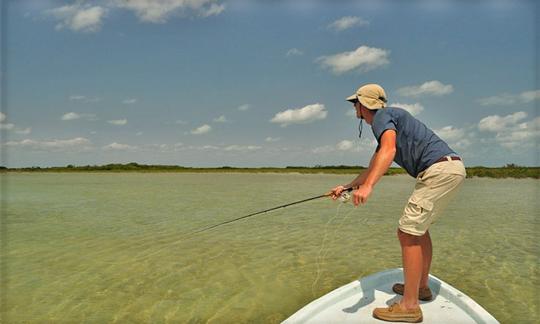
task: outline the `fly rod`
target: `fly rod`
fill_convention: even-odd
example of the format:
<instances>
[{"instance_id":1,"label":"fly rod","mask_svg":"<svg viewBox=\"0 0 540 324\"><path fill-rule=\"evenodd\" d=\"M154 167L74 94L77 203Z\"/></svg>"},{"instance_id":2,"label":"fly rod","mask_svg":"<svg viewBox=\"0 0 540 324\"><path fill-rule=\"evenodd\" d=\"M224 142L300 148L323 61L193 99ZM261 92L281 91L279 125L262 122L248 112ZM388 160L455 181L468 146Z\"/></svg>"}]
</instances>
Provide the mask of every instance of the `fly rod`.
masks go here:
<instances>
[{"instance_id":1,"label":"fly rod","mask_svg":"<svg viewBox=\"0 0 540 324\"><path fill-rule=\"evenodd\" d=\"M330 196L333 193L329 192L322 195L317 196L301 200L286 204L275 207L247 215L230 220L201 229L190 234L195 234L199 233L227 224L235 222L239 220L247 218L268 212L279 209L309 201L318 199ZM351 192L354 188L346 188L341 192Z\"/></svg>"}]
</instances>

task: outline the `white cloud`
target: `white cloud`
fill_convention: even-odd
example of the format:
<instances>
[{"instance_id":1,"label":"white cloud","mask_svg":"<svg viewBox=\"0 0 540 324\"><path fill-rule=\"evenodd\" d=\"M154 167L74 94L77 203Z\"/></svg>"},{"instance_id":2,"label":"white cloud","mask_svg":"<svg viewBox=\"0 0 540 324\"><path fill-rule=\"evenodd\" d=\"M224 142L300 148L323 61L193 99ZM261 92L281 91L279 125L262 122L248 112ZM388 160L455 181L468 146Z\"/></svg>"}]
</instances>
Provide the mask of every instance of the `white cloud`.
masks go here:
<instances>
[{"instance_id":1,"label":"white cloud","mask_svg":"<svg viewBox=\"0 0 540 324\"><path fill-rule=\"evenodd\" d=\"M323 104L315 103L317 104L308 105L302 108L294 109L289 109L278 113L269 121L275 123L279 123L283 127L293 124L310 123L319 120L326 119L327 113Z\"/></svg>"},{"instance_id":2,"label":"white cloud","mask_svg":"<svg viewBox=\"0 0 540 324\"><path fill-rule=\"evenodd\" d=\"M211 126L205 124L191 131L191 134L198 135L207 133L211 131Z\"/></svg>"},{"instance_id":3,"label":"white cloud","mask_svg":"<svg viewBox=\"0 0 540 324\"><path fill-rule=\"evenodd\" d=\"M300 56L304 54L302 51L296 48L292 48L288 50L286 54L287 57L294 56Z\"/></svg>"},{"instance_id":4,"label":"white cloud","mask_svg":"<svg viewBox=\"0 0 540 324\"><path fill-rule=\"evenodd\" d=\"M77 0L72 4L61 6L53 9L45 10L43 14L57 21L55 28L56 30L69 29L76 32L85 32L87 33L99 31L103 25L103 21L110 11L120 9L124 9L134 12L140 21L154 23L165 23L170 17L195 16L204 18L221 14L227 7L223 4L217 3L217 0L122 0L100 1L101 5L94 5L85 0Z\"/></svg>"},{"instance_id":5,"label":"white cloud","mask_svg":"<svg viewBox=\"0 0 540 324\"><path fill-rule=\"evenodd\" d=\"M200 16L205 18L208 17L221 14L225 9L225 5L212 3L209 8L202 8L201 11Z\"/></svg>"},{"instance_id":6,"label":"white cloud","mask_svg":"<svg viewBox=\"0 0 540 324\"><path fill-rule=\"evenodd\" d=\"M224 115L219 116L221 117L215 118L214 117L213 121L219 123L224 123L228 122L228 121Z\"/></svg>"},{"instance_id":7,"label":"white cloud","mask_svg":"<svg viewBox=\"0 0 540 324\"><path fill-rule=\"evenodd\" d=\"M470 137L464 129L460 128L456 128L452 126L446 126L439 129L434 129L434 132L442 139L448 143L451 148L461 151L461 150L465 150L472 145L471 136Z\"/></svg>"},{"instance_id":8,"label":"white cloud","mask_svg":"<svg viewBox=\"0 0 540 324\"><path fill-rule=\"evenodd\" d=\"M104 150L109 150L128 151L132 151L137 150L137 147L135 146L113 142L113 143L110 144L103 147Z\"/></svg>"},{"instance_id":9,"label":"white cloud","mask_svg":"<svg viewBox=\"0 0 540 324\"><path fill-rule=\"evenodd\" d=\"M358 27L365 26L369 24L369 22L359 17L351 16L346 16L339 19L328 25L328 28L337 31L341 31L354 27Z\"/></svg>"},{"instance_id":10,"label":"white cloud","mask_svg":"<svg viewBox=\"0 0 540 324\"><path fill-rule=\"evenodd\" d=\"M67 121L68 120L75 120L80 118L82 117L78 114L74 112L70 112L65 114L61 117L61 120Z\"/></svg>"},{"instance_id":11,"label":"white cloud","mask_svg":"<svg viewBox=\"0 0 540 324\"><path fill-rule=\"evenodd\" d=\"M182 151L184 148L183 143L177 143L173 144L148 144L144 145L143 150L148 151L156 151L156 150L163 153L169 153Z\"/></svg>"},{"instance_id":12,"label":"white cloud","mask_svg":"<svg viewBox=\"0 0 540 324\"><path fill-rule=\"evenodd\" d=\"M528 103L536 100L540 100L540 89L538 90L528 91L520 93L519 96L520 100L524 103Z\"/></svg>"},{"instance_id":13,"label":"white cloud","mask_svg":"<svg viewBox=\"0 0 540 324\"><path fill-rule=\"evenodd\" d=\"M428 95L439 96L444 95L452 93L454 89L452 85L446 85L436 80L432 80L434 81L429 81L422 84L418 86L409 86L403 87L397 90L398 94L404 96L409 97L430 96Z\"/></svg>"},{"instance_id":14,"label":"white cloud","mask_svg":"<svg viewBox=\"0 0 540 324\"><path fill-rule=\"evenodd\" d=\"M327 145L323 146L317 147L313 149L312 148L312 153L319 154L324 154L333 152L337 149L333 146Z\"/></svg>"},{"instance_id":15,"label":"white cloud","mask_svg":"<svg viewBox=\"0 0 540 324\"><path fill-rule=\"evenodd\" d=\"M88 120L93 121L97 120L95 114L80 113L70 112L65 114L61 117L61 120L66 121L81 119L85 119Z\"/></svg>"},{"instance_id":16,"label":"white cloud","mask_svg":"<svg viewBox=\"0 0 540 324\"><path fill-rule=\"evenodd\" d=\"M91 143L88 139L80 137L71 139L63 140L56 139L48 141L38 141L29 139L25 139L20 141L11 141L6 143L5 146L18 147L39 150L51 150L55 151L68 150L76 150L80 151L90 149Z\"/></svg>"},{"instance_id":17,"label":"white cloud","mask_svg":"<svg viewBox=\"0 0 540 324\"><path fill-rule=\"evenodd\" d=\"M15 133L23 135L27 135L31 133L31 127L27 127L29 128L21 129L17 129L16 128Z\"/></svg>"},{"instance_id":18,"label":"white cloud","mask_svg":"<svg viewBox=\"0 0 540 324\"><path fill-rule=\"evenodd\" d=\"M489 132L495 134L494 141L507 149L527 148L535 147L540 139L540 117L527 121L522 121L527 117L527 113L522 111L502 117L497 115L488 116L484 118L479 122L478 127L481 131Z\"/></svg>"},{"instance_id":19,"label":"white cloud","mask_svg":"<svg viewBox=\"0 0 540 324\"><path fill-rule=\"evenodd\" d=\"M320 63L323 68L327 68L336 74L341 74L352 70L356 70L360 72L366 72L385 65L389 64L388 58L390 51L382 49L365 46L361 46L353 51L340 53L333 55L320 57L315 61Z\"/></svg>"},{"instance_id":20,"label":"white cloud","mask_svg":"<svg viewBox=\"0 0 540 324\"><path fill-rule=\"evenodd\" d=\"M220 4L216 4L214 0L115 0L115 6L133 11L142 22L164 23L172 16L184 14L188 11L192 11L202 17L207 17L220 14L225 10L225 6Z\"/></svg>"},{"instance_id":21,"label":"white cloud","mask_svg":"<svg viewBox=\"0 0 540 324\"><path fill-rule=\"evenodd\" d=\"M487 97L478 99L477 101L480 105L484 106L499 105L510 105L523 104L532 102L536 100L540 100L540 90L534 90L530 91L526 91L516 95L512 94L505 93L494 96Z\"/></svg>"},{"instance_id":22,"label":"white cloud","mask_svg":"<svg viewBox=\"0 0 540 324\"><path fill-rule=\"evenodd\" d=\"M513 114L502 117L498 115L494 115L483 118L479 123L478 128L482 131L500 132L499 131L514 127L520 121L527 117L527 113L522 111Z\"/></svg>"},{"instance_id":23,"label":"white cloud","mask_svg":"<svg viewBox=\"0 0 540 324\"><path fill-rule=\"evenodd\" d=\"M98 97L89 97L82 95L71 95L69 98L70 101L77 101L85 103L99 102L101 99Z\"/></svg>"},{"instance_id":24,"label":"white cloud","mask_svg":"<svg viewBox=\"0 0 540 324\"><path fill-rule=\"evenodd\" d=\"M172 146L170 145L166 146L175 151L195 150L200 151L208 151L231 152L251 152L261 150L263 147L255 145L241 145L237 144L214 146L216 145L201 145L197 146L191 145L187 146L182 143L177 143ZM163 144L161 146L165 148L166 144Z\"/></svg>"},{"instance_id":25,"label":"white cloud","mask_svg":"<svg viewBox=\"0 0 540 324\"><path fill-rule=\"evenodd\" d=\"M434 131L438 136L444 140L449 142L453 142L457 141L461 139L465 136L465 132L464 129L454 128L456 127L450 126L446 126L439 129L434 129Z\"/></svg>"},{"instance_id":26,"label":"white cloud","mask_svg":"<svg viewBox=\"0 0 540 324\"><path fill-rule=\"evenodd\" d=\"M56 26L56 30L60 30L66 28L76 31L85 32L96 32L101 28L102 20L107 15L107 9L100 6L85 5L81 2L77 2L72 5L67 5L45 11L45 13L53 17L59 21Z\"/></svg>"},{"instance_id":27,"label":"white cloud","mask_svg":"<svg viewBox=\"0 0 540 324\"><path fill-rule=\"evenodd\" d=\"M171 144L148 144L144 146L144 150L149 151L158 151L164 153L181 152L184 148L184 147L183 143L177 142L179 143Z\"/></svg>"},{"instance_id":28,"label":"white cloud","mask_svg":"<svg viewBox=\"0 0 540 324\"><path fill-rule=\"evenodd\" d=\"M223 148L224 151L238 151L242 152L258 150L262 148L263 147L251 145L244 146L242 145L231 145Z\"/></svg>"},{"instance_id":29,"label":"white cloud","mask_svg":"<svg viewBox=\"0 0 540 324\"><path fill-rule=\"evenodd\" d=\"M536 149L538 148L538 144L537 144L540 140L540 117L538 117L528 122L521 123L510 129L506 131L498 132L496 135L496 141L502 146L510 149L523 148L528 148L532 147Z\"/></svg>"},{"instance_id":30,"label":"white cloud","mask_svg":"<svg viewBox=\"0 0 540 324\"><path fill-rule=\"evenodd\" d=\"M15 126L14 124L10 123L4 124L0 123L0 129L10 130L14 128Z\"/></svg>"},{"instance_id":31,"label":"white cloud","mask_svg":"<svg viewBox=\"0 0 540 324\"><path fill-rule=\"evenodd\" d=\"M357 117L356 112L356 110L350 109L346 111L345 115L351 117Z\"/></svg>"},{"instance_id":32,"label":"white cloud","mask_svg":"<svg viewBox=\"0 0 540 324\"><path fill-rule=\"evenodd\" d=\"M314 154L324 154L331 153L339 151L344 152L358 152L364 148L368 148L368 145L364 142L360 144L353 141L347 140L343 140L334 145L328 145L317 147L311 150ZM369 146L373 146L371 142Z\"/></svg>"},{"instance_id":33,"label":"white cloud","mask_svg":"<svg viewBox=\"0 0 540 324\"><path fill-rule=\"evenodd\" d=\"M122 104L133 104L137 102L137 99L135 98L126 98L128 99L124 99L122 102Z\"/></svg>"},{"instance_id":34,"label":"white cloud","mask_svg":"<svg viewBox=\"0 0 540 324\"><path fill-rule=\"evenodd\" d=\"M183 125L187 124L187 121L180 120L176 120L175 123L176 124Z\"/></svg>"},{"instance_id":35,"label":"white cloud","mask_svg":"<svg viewBox=\"0 0 540 324\"><path fill-rule=\"evenodd\" d=\"M193 149L204 150L219 150L220 148L216 146L210 145L206 145L197 147L190 146L189 148Z\"/></svg>"},{"instance_id":36,"label":"white cloud","mask_svg":"<svg viewBox=\"0 0 540 324\"><path fill-rule=\"evenodd\" d=\"M472 145L472 141L467 138L463 138L463 139L457 141L453 143L451 143L452 147L453 148L459 151L461 150L465 150L471 146Z\"/></svg>"},{"instance_id":37,"label":"white cloud","mask_svg":"<svg viewBox=\"0 0 540 324\"><path fill-rule=\"evenodd\" d=\"M512 105L516 103L517 103L517 96L512 95L508 94L504 93L506 94L502 94L494 96L489 97L481 98L477 100L478 103L483 106L500 105Z\"/></svg>"},{"instance_id":38,"label":"white cloud","mask_svg":"<svg viewBox=\"0 0 540 324\"><path fill-rule=\"evenodd\" d=\"M144 145L143 149L146 151L156 151L156 150L160 152L165 153L179 152L185 150L186 148L183 143L179 142L178 142L174 144L148 144Z\"/></svg>"},{"instance_id":39,"label":"white cloud","mask_svg":"<svg viewBox=\"0 0 540 324\"><path fill-rule=\"evenodd\" d=\"M252 106L248 104L244 104L240 106L237 109L240 111L246 111L250 109L251 107Z\"/></svg>"},{"instance_id":40,"label":"white cloud","mask_svg":"<svg viewBox=\"0 0 540 324\"><path fill-rule=\"evenodd\" d=\"M173 150L174 150L172 146L171 148L171 145L165 144L153 144L155 145L150 145L162 152L167 152Z\"/></svg>"},{"instance_id":41,"label":"white cloud","mask_svg":"<svg viewBox=\"0 0 540 324\"><path fill-rule=\"evenodd\" d=\"M15 126L14 124L10 123L5 123L7 124L1 123L1 122L5 121L7 117L6 115L0 112L0 130L4 129L5 130L10 130L14 128Z\"/></svg>"},{"instance_id":42,"label":"white cloud","mask_svg":"<svg viewBox=\"0 0 540 324\"><path fill-rule=\"evenodd\" d=\"M265 141L268 142L276 142L280 140L280 138L268 137L266 137Z\"/></svg>"},{"instance_id":43,"label":"white cloud","mask_svg":"<svg viewBox=\"0 0 540 324\"><path fill-rule=\"evenodd\" d=\"M411 104L397 103L393 103L388 105L390 107L397 107L402 108L408 111L411 115L415 116L421 113L424 109L424 107L419 103Z\"/></svg>"},{"instance_id":44,"label":"white cloud","mask_svg":"<svg viewBox=\"0 0 540 324\"><path fill-rule=\"evenodd\" d=\"M349 140L343 140L337 144L337 149L343 151L348 151L354 148L354 142L353 142Z\"/></svg>"},{"instance_id":45,"label":"white cloud","mask_svg":"<svg viewBox=\"0 0 540 324\"><path fill-rule=\"evenodd\" d=\"M120 119L118 120L108 120L107 122L113 125L122 126L127 124L127 119Z\"/></svg>"}]
</instances>

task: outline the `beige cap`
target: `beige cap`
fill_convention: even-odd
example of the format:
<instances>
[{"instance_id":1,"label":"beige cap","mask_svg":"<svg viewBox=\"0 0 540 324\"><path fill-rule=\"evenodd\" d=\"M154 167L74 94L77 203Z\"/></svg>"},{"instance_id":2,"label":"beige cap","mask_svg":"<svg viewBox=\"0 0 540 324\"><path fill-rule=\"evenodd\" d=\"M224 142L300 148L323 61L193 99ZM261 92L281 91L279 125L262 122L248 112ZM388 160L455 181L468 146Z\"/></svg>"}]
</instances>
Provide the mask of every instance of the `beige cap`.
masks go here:
<instances>
[{"instance_id":1,"label":"beige cap","mask_svg":"<svg viewBox=\"0 0 540 324\"><path fill-rule=\"evenodd\" d=\"M359 101L362 105L371 110L381 109L385 107L387 101L385 91L380 85L376 84L367 84L360 87L356 92L356 93L345 99L351 102Z\"/></svg>"}]
</instances>

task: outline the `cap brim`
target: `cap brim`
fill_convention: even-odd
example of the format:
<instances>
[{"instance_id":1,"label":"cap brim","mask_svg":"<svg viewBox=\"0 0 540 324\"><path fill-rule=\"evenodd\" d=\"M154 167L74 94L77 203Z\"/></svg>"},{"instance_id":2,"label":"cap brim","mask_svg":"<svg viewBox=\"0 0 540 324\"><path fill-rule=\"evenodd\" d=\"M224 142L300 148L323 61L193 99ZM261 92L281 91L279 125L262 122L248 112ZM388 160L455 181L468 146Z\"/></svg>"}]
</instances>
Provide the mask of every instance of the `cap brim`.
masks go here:
<instances>
[{"instance_id":1,"label":"cap brim","mask_svg":"<svg viewBox=\"0 0 540 324\"><path fill-rule=\"evenodd\" d=\"M346 98L346 101L352 102L353 103L358 101L358 98L356 94L354 94Z\"/></svg>"}]
</instances>

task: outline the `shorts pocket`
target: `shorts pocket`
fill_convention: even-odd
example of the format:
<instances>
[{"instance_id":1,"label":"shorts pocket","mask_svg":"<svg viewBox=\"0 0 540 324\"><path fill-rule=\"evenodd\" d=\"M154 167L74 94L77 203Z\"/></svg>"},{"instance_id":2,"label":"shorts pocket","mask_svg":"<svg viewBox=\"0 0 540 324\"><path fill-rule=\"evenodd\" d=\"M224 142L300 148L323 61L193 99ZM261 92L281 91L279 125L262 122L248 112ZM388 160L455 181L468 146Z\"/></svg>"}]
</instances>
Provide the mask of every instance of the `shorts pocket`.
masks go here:
<instances>
[{"instance_id":1,"label":"shorts pocket","mask_svg":"<svg viewBox=\"0 0 540 324\"><path fill-rule=\"evenodd\" d=\"M430 200L426 199L420 198L413 196L408 201L403 214L399 221L399 228L403 231L410 234L417 235L423 235L426 231L431 223L431 217L432 219L434 205Z\"/></svg>"},{"instance_id":2,"label":"shorts pocket","mask_svg":"<svg viewBox=\"0 0 540 324\"><path fill-rule=\"evenodd\" d=\"M423 211L431 212L433 209L433 203L429 200L415 197L411 197L408 202L409 204L413 205L422 212Z\"/></svg>"}]
</instances>

